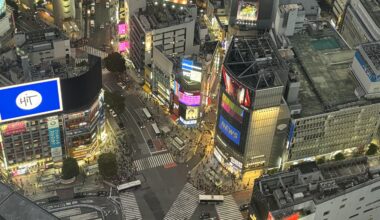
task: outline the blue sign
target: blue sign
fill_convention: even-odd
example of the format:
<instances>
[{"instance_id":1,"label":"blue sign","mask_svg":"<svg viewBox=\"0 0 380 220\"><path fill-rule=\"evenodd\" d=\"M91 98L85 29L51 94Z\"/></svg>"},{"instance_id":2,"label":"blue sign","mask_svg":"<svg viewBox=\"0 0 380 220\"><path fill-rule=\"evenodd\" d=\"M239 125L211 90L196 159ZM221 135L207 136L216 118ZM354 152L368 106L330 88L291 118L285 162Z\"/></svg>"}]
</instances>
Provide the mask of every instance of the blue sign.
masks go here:
<instances>
[{"instance_id":1,"label":"blue sign","mask_svg":"<svg viewBox=\"0 0 380 220\"><path fill-rule=\"evenodd\" d=\"M14 120L36 116L50 113L62 111L62 103L59 78L54 78L56 79L52 79L22 84L5 87L0 88L0 122L4 122Z\"/></svg>"},{"instance_id":2,"label":"blue sign","mask_svg":"<svg viewBox=\"0 0 380 220\"><path fill-rule=\"evenodd\" d=\"M193 68L193 62L192 60L184 59L182 61L182 69L185 70L191 71Z\"/></svg>"},{"instance_id":3,"label":"blue sign","mask_svg":"<svg viewBox=\"0 0 380 220\"><path fill-rule=\"evenodd\" d=\"M380 82L380 75L376 75L371 68L364 59L361 55L359 51L356 51L355 56L355 57L359 63L362 67L363 71L365 72L367 76L370 80L372 82Z\"/></svg>"},{"instance_id":4,"label":"blue sign","mask_svg":"<svg viewBox=\"0 0 380 220\"><path fill-rule=\"evenodd\" d=\"M239 145L240 141L240 131L238 130L234 127L221 115L220 114L219 123L219 128L223 133L226 136L237 145Z\"/></svg>"},{"instance_id":5,"label":"blue sign","mask_svg":"<svg viewBox=\"0 0 380 220\"><path fill-rule=\"evenodd\" d=\"M51 149L52 148L61 147L60 133L60 129L58 128L50 128L52 129L48 129L49 139Z\"/></svg>"}]
</instances>

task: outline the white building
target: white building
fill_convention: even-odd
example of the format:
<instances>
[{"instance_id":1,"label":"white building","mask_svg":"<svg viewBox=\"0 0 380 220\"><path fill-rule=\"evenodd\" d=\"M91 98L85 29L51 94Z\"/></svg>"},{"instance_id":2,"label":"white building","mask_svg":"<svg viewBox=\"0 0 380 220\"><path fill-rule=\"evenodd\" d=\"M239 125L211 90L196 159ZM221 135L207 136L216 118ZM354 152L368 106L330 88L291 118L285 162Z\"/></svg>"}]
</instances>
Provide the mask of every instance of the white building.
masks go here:
<instances>
[{"instance_id":1,"label":"white building","mask_svg":"<svg viewBox=\"0 0 380 220\"><path fill-rule=\"evenodd\" d=\"M56 1L52 1L53 5L54 20L57 26L58 25L60 27L62 26L63 22L64 21L68 19L75 19L75 1L73 0L54 0Z\"/></svg>"},{"instance_id":2,"label":"white building","mask_svg":"<svg viewBox=\"0 0 380 220\"><path fill-rule=\"evenodd\" d=\"M380 188L379 167L371 167L365 157L342 161L326 163L318 166L311 162L303 164L293 167L290 171L278 173L270 176L263 177L255 181L254 191L252 197L250 215L256 217L251 219L270 219L274 220L281 219L322 220L376 220L380 215Z\"/></svg>"},{"instance_id":3,"label":"white building","mask_svg":"<svg viewBox=\"0 0 380 220\"><path fill-rule=\"evenodd\" d=\"M277 11L277 13L275 21L275 31L277 35L292 36L296 33L297 33L302 30L305 22L305 11L302 5L300 4L290 4L288 5L280 5Z\"/></svg>"},{"instance_id":4,"label":"white building","mask_svg":"<svg viewBox=\"0 0 380 220\"><path fill-rule=\"evenodd\" d=\"M379 57L380 49L380 42L373 43L369 43L361 45L359 47L355 54L353 62L351 66L353 72L356 77L364 90L365 95L367 98L378 97L380 96L380 61Z\"/></svg>"}]
</instances>

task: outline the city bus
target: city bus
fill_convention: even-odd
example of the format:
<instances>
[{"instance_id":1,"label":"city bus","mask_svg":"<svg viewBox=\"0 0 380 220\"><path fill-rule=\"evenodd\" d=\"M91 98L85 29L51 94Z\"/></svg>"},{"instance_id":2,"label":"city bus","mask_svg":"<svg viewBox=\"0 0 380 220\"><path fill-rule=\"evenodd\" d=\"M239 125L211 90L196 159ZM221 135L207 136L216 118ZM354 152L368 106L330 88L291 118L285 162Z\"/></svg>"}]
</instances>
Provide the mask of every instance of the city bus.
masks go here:
<instances>
[{"instance_id":1,"label":"city bus","mask_svg":"<svg viewBox=\"0 0 380 220\"><path fill-rule=\"evenodd\" d=\"M142 110L147 119L150 120L152 117L150 113L147 108L142 108Z\"/></svg>"},{"instance_id":2,"label":"city bus","mask_svg":"<svg viewBox=\"0 0 380 220\"><path fill-rule=\"evenodd\" d=\"M184 146L184 142L178 137L176 137L178 136L174 137L174 139L181 147Z\"/></svg>"},{"instance_id":3,"label":"city bus","mask_svg":"<svg viewBox=\"0 0 380 220\"><path fill-rule=\"evenodd\" d=\"M137 187L141 185L141 181L139 180L135 180L137 181L133 181L122 184L117 186L117 190L120 192L125 190Z\"/></svg>"},{"instance_id":4,"label":"city bus","mask_svg":"<svg viewBox=\"0 0 380 220\"><path fill-rule=\"evenodd\" d=\"M158 136L161 134L159 129L156 123L153 123L151 124L154 131L157 137Z\"/></svg>"},{"instance_id":5,"label":"city bus","mask_svg":"<svg viewBox=\"0 0 380 220\"><path fill-rule=\"evenodd\" d=\"M222 195L199 195L199 203L203 203L205 204L212 203L216 204L220 203L224 201L224 196Z\"/></svg>"}]
</instances>

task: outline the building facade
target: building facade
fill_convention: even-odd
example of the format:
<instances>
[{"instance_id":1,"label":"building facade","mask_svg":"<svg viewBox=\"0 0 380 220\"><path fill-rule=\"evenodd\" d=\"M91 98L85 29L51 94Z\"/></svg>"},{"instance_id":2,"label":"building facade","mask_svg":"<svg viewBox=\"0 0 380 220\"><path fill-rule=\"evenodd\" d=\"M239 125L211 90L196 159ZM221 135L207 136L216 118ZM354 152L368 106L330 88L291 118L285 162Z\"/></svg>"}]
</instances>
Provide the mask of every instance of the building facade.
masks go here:
<instances>
[{"instance_id":1,"label":"building facade","mask_svg":"<svg viewBox=\"0 0 380 220\"><path fill-rule=\"evenodd\" d=\"M289 119L289 113L287 113L286 106L282 99L287 71L285 66L278 57L270 39L267 34L256 38L233 38L225 58L222 70L222 76L215 132L215 144L214 155L222 165L232 172L237 174L249 170L275 166L281 156L282 143L286 133L282 125L278 130L279 124L287 124ZM272 138L275 136L279 138Z\"/></svg>"},{"instance_id":2,"label":"building facade","mask_svg":"<svg viewBox=\"0 0 380 220\"><path fill-rule=\"evenodd\" d=\"M361 157L350 160L328 163L317 166L314 162L302 164L294 167L289 171L263 177L255 181L249 212L250 219L268 219L275 220L279 219L283 220L298 219L306 220L350 219L356 220L375 219L380 215L378 192L380 188L379 167L370 167L366 157Z\"/></svg>"}]
</instances>

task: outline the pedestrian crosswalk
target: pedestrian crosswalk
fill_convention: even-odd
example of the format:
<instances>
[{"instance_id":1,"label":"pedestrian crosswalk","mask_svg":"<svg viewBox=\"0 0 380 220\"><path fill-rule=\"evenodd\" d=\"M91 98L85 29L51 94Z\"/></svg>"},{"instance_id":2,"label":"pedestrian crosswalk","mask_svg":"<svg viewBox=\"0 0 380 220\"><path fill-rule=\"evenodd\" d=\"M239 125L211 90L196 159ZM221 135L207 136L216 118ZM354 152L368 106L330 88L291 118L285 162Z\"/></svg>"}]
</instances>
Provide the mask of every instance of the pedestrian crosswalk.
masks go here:
<instances>
[{"instance_id":1,"label":"pedestrian crosswalk","mask_svg":"<svg viewBox=\"0 0 380 220\"><path fill-rule=\"evenodd\" d=\"M133 192L123 192L118 196L120 197L123 215L125 220L141 220L142 218L141 213L136 200L135 196Z\"/></svg>"},{"instance_id":2,"label":"pedestrian crosswalk","mask_svg":"<svg viewBox=\"0 0 380 220\"><path fill-rule=\"evenodd\" d=\"M103 59L109 55L105 52L90 46L84 45L86 46L81 47L81 49L85 51L89 54L96 56L97 56Z\"/></svg>"},{"instance_id":3,"label":"pedestrian crosswalk","mask_svg":"<svg viewBox=\"0 0 380 220\"><path fill-rule=\"evenodd\" d=\"M177 198L172 205L165 217L164 220L190 219L197 207L199 202L198 203L200 194L204 194L204 192L200 190L198 190L189 183L186 183L184 187Z\"/></svg>"},{"instance_id":4,"label":"pedestrian crosswalk","mask_svg":"<svg viewBox=\"0 0 380 220\"><path fill-rule=\"evenodd\" d=\"M239 208L231 194L227 196L224 196L224 202L221 203L217 205L216 204L216 208L219 218L220 216L220 220L229 220L233 219L235 220L239 220L243 219L243 218L239 210Z\"/></svg>"},{"instance_id":5,"label":"pedestrian crosswalk","mask_svg":"<svg viewBox=\"0 0 380 220\"><path fill-rule=\"evenodd\" d=\"M144 158L134 161L134 165L135 165L137 171L153 168L170 164L174 163L173 159L170 153L166 153L162 154L159 154Z\"/></svg>"}]
</instances>

